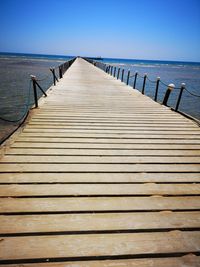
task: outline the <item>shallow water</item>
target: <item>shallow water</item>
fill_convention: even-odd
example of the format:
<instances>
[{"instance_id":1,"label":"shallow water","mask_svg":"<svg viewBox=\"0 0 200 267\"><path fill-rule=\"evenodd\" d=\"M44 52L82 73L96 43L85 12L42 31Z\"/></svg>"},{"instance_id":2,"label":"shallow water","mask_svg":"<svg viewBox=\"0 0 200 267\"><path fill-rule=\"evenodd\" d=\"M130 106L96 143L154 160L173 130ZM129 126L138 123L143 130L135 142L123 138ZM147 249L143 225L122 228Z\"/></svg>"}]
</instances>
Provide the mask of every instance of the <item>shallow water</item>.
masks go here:
<instances>
[{"instance_id":1,"label":"shallow water","mask_svg":"<svg viewBox=\"0 0 200 267\"><path fill-rule=\"evenodd\" d=\"M34 104L33 95L32 85L30 82L30 75L35 75L39 79L45 78L44 80L39 82L39 83L44 90L45 91L52 85L53 81L52 74L48 68L56 67L66 61L70 59L69 57L51 56L28 55L8 54L0 54L0 117L5 119L12 120L17 120L21 118L26 112L28 108ZM0 141L14 129L20 122L13 123L0 120ZM40 98L42 94L38 89L38 98ZM58 76L58 69L57 74Z\"/></svg>"}]
</instances>

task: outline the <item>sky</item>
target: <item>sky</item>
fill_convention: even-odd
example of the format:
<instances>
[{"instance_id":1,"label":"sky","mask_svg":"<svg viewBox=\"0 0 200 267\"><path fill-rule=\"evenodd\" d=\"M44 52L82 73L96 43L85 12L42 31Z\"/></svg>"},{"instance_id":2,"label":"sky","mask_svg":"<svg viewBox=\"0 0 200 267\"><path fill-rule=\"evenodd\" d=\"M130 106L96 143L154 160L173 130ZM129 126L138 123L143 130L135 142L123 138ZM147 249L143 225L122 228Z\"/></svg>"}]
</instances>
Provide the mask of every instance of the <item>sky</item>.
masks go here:
<instances>
[{"instance_id":1,"label":"sky","mask_svg":"<svg viewBox=\"0 0 200 267\"><path fill-rule=\"evenodd\" d=\"M34 53L82 56L100 56L104 57L163 60L195 61L200 62L200 0L0 0L0 23L1 27L0 46L0 52Z\"/></svg>"}]
</instances>

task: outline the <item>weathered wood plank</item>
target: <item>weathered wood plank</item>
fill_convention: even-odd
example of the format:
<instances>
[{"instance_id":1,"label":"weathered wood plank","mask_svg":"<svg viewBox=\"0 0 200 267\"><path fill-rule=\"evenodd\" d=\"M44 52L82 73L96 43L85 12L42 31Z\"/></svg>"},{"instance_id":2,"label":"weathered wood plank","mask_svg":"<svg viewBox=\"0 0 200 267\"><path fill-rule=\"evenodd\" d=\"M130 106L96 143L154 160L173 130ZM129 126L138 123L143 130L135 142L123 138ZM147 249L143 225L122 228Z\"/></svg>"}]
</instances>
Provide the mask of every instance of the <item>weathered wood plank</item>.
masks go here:
<instances>
[{"instance_id":1,"label":"weathered wood plank","mask_svg":"<svg viewBox=\"0 0 200 267\"><path fill-rule=\"evenodd\" d=\"M60 129L74 131L74 130L78 130L79 132L84 131L93 131L97 130L97 132L102 131L116 132L120 131L127 132L131 132L135 134L144 135L144 134L149 135L165 135L174 134L174 130L167 129L161 130L153 131L150 129L144 129L140 130L136 129L133 127L128 127L124 125L119 127L115 126L93 126L95 125L89 126L79 126L81 125L75 126L71 126L73 125L68 126L67 123L56 123L56 124L51 122L48 124L43 123L45 122L41 122L41 124L37 124L29 123L25 129L32 130L32 128L35 132L36 129L55 129L60 131ZM195 128L195 130L184 130L178 129L176 130L176 134L177 136L182 135L180 136L195 135L200 136L200 130L199 130Z\"/></svg>"},{"instance_id":2,"label":"weathered wood plank","mask_svg":"<svg viewBox=\"0 0 200 267\"><path fill-rule=\"evenodd\" d=\"M200 172L200 164L161 164L157 163L153 164L147 164L143 163L139 164L130 164L122 163L118 164L92 163L82 163L84 164L76 163L65 163L61 164L55 163L40 164L36 163L0 163L0 172L57 172L114 172L167 172L171 173L172 172Z\"/></svg>"},{"instance_id":3,"label":"weathered wood plank","mask_svg":"<svg viewBox=\"0 0 200 267\"><path fill-rule=\"evenodd\" d=\"M154 184L148 183L146 184L125 184L121 185L117 184L77 184L59 185L60 184L47 185L0 185L0 197L5 196L68 196L75 195L73 196L88 195L114 195L118 196L123 195L200 195L200 184Z\"/></svg>"},{"instance_id":4,"label":"weathered wood plank","mask_svg":"<svg viewBox=\"0 0 200 267\"><path fill-rule=\"evenodd\" d=\"M126 155L125 157L123 156L89 156L85 155L84 157L80 156L61 156L51 155L34 156L25 155L27 156L15 155L6 155L2 158L1 163L57 163L97 163L95 164L102 163L112 163L116 164L117 163L122 164L127 163L125 164L149 163L154 164L155 162L158 164L163 163L167 164L168 163L178 163L176 164L183 163L200 163L200 157L192 156L188 157L188 156L179 157L181 156L161 156L153 156L155 157L149 156L141 156L143 157L136 156L132 156Z\"/></svg>"},{"instance_id":5,"label":"weathered wood plank","mask_svg":"<svg viewBox=\"0 0 200 267\"><path fill-rule=\"evenodd\" d=\"M24 264L1 265L3 267L58 267L151 267L186 267L198 267L200 264L200 257L196 256L193 254L189 254L182 257L165 258L161 258L139 259L110 260L92 261L66 261L62 263L55 262L53 263L40 263Z\"/></svg>"},{"instance_id":6,"label":"weathered wood plank","mask_svg":"<svg viewBox=\"0 0 200 267\"><path fill-rule=\"evenodd\" d=\"M142 149L134 150L125 150L105 149L55 149L48 148L44 149L36 148L11 148L4 154L9 155L42 155L58 155L62 156L73 155L82 155L87 156L85 155L96 156L169 156L173 157L180 156L200 156L200 150L148 150Z\"/></svg>"},{"instance_id":7,"label":"weathered wood plank","mask_svg":"<svg viewBox=\"0 0 200 267\"><path fill-rule=\"evenodd\" d=\"M85 135L76 133L74 134L62 134L57 133L57 137L52 133L23 133L20 138L15 142L18 143L27 143L25 142L32 143L87 143L112 144L131 144L129 145L136 144L183 144L181 145L188 144L198 145L200 144L200 140L193 138L188 139L186 138L175 138L177 137L171 138L152 138L146 139L122 136L109 136L103 135L87 134ZM196 147L192 148L195 149Z\"/></svg>"},{"instance_id":8,"label":"weathered wood plank","mask_svg":"<svg viewBox=\"0 0 200 267\"><path fill-rule=\"evenodd\" d=\"M162 149L167 149L172 150L170 149L188 150L186 149L195 150L200 150L200 144L195 144L194 140L193 139L190 143L188 139L185 143L183 141L179 143L177 142L178 143L173 142L173 143L168 142L164 143L160 143L156 142L156 143L151 142L151 140L145 140L140 143L137 139L134 144L120 144L108 143L104 144L92 143L38 143L20 142L16 142L11 145L12 148L65 148L76 148L83 149L81 148L92 149L144 149L155 149L153 150Z\"/></svg>"},{"instance_id":9,"label":"weathered wood plank","mask_svg":"<svg viewBox=\"0 0 200 267\"><path fill-rule=\"evenodd\" d=\"M192 131L199 131L198 127L192 126L194 127L189 126L177 127L176 125L172 127L172 125L170 128L164 125L155 127L156 126L149 125L139 126L138 127L136 123L112 121L103 122L101 123L97 121L75 121L56 119L50 118L48 119L38 120L32 119L28 124L28 125L33 126L43 126L41 125L50 126L57 126L62 125L68 127L77 128L81 128L85 127L86 128L95 127L101 128L105 127L110 128L122 128L124 127L128 129L130 128L138 131L141 130L148 131L146 130L153 131L157 131L155 130L162 131L166 130L169 131L175 131L177 130L178 132L185 131L185 132Z\"/></svg>"},{"instance_id":10,"label":"weathered wood plank","mask_svg":"<svg viewBox=\"0 0 200 267\"><path fill-rule=\"evenodd\" d=\"M155 116L155 114L151 114L151 112L144 114L141 116L137 116L137 114L130 116L127 113L127 117L112 117L108 116L107 118L103 116L101 117L85 117L83 113L82 116L76 117L66 116L67 110L62 113L58 111L57 115L52 115L52 113L41 115L38 112L34 117L33 116L29 122L30 123L39 123L43 122L50 123L51 121L54 123L61 122L65 122L68 124L74 125L78 124L87 125L97 125L101 126L112 125L129 125L135 127L136 127L138 121L142 120L143 122L144 117L146 121L148 119L152 120L152 116ZM193 124L189 121L188 125L185 120L184 123L181 127L182 128L191 129L191 130L198 129L197 128L193 122ZM160 114L160 119L161 120L157 121L154 120L155 124L157 122L164 122L168 123L169 121L170 120L165 120L166 116L170 116L172 115L168 113L168 114L169 115L165 114L164 115ZM148 124L143 126L147 128L150 127L152 125ZM180 128L175 125L175 124L170 127L174 128ZM173 120L177 122L177 119ZM163 127L167 127L164 124Z\"/></svg>"},{"instance_id":11,"label":"weathered wood plank","mask_svg":"<svg viewBox=\"0 0 200 267\"><path fill-rule=\"evenodd\" d=\"M51 182L60 183L141 183L145 182L146 183L151 182L170 183L168 182L176 183L180 183L187 182L191 183L200 182L200 173L153 173L155 172L149 173L94 173L0 173L0 183L53 183Z\"/></svg>"},{"instance_id":12,"label":"weathered wood plank","mask_svg":"<svg viewBox=\"0 0 200 267\"><path fill-rule=\"evenodd\" d=\"M160 132L148 132L144 133L144 131L127 130L123 129L115 129L117 130L111 129L83 129L66 128L66 130L62 125L60 128L56 127L55 128L51 127L47 128L41 127L34 127L28 126L24 129L24 133L32 133L36 132L45 133L75 133L73 132L80 133L84 133L105 134L109 135L114 134L120 134L127 135L131 136L135 138L175 138L174 133L171 134L167 132L163 132L159 133ZM199 132L197 131L192 131L192 133L186 133L182 134L176 133L176 138L199 138L200 136Z\"/></svg>"},{"instance_id":13,"label":"weathered wood plank","mask_svg":"<svg viewBox=\"0 0 200 267\"><path fill-rule=\"evenodd\" d=\"M3 198L0 199L0 212L3 213L38 212L58 212L99 211L141 211L145 210L149 211L156 210L193 210L200 209L200 196L174 197L150 196L152 197L85 197L76 197L66 198L62 197L58 198Z\"/></svg>"},{"instance_id":14,"label":"weathered wood plank","mask_svg":"<svg viewBox=\"0 0 200 267\"><path fill-rule=\"evenodd\" d=\"M62 214L40 215L23 215L25 216L18 215L0 216L0 234L29 233L56 232L81 231L87 231L132 230L159 229L171 229L194 228L198 228L200 225L200 212L173 212L168 211L164 212L132 213L113 213L91 214Z\"/></svg>"},{"instance_id":15,"label":"weathered wood plank","mask_svg":"<svg viewBox=\"0 0 200 267\"><path fill-rule=\"evenodd\" d=\"M198 252L200 248L200 232L189 232L173 231L166 233L140 233L118 234L85 235L51 236L14 237L5 237L0 243L0 256L1 260L8 259L21 259L54 258L84 257L86 256L90 257L112 255L112 256L119 255L136 255L162 253L170 253L179 252L183 253Z\"/></svg>"}]
</instances>

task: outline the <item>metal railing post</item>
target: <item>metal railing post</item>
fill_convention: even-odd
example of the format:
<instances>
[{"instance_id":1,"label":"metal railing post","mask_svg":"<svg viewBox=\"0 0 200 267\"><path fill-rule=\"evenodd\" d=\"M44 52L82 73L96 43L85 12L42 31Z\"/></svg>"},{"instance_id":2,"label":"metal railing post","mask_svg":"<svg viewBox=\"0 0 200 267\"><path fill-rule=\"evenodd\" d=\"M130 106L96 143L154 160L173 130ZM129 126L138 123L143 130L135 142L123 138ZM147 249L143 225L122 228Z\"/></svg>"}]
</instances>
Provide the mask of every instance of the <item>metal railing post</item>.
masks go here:
<instances>
[{"instance_id":1,"label":"metal railing post","mask_svg":"<svg viewBox=\"0 0 200 267\"><path fill-rule=\"evenodd\" d=\"M137 80L138 72L135 72L135 76L133 85L133 89L137 88L136 87L136 84Z\"/></svg>"},{"instance_id":2,"label":"metal railing post","mask_svg":"<svg viewBox=\"0 0 200 267\"><path fill-rule=\"evenodd\" d=\"M124 69L122 69L121 82L123 82L124 78Z\"/></svg>"},{"instance_id":3,"label":"metal railing post","mask_svg":"<svg viewBox=\"0 0 200 267\"><path fill-rule=\"evenodd\" d=\"M116 67L114 67L114 78L116 74Z\"/></svg>"},{"instance_id":4,"label":"metal railing post","mask_svg":"<svg viewBox=\"0 0 200 267\"><path fill-rule=\"evenodd\" d=\"M118 68L117 77L118 80L119 78L120 72L120 68Z\"/></svg>"},{"instance_id":5,"label":"metal railing post","mask_svg":"<svg viewBox=\"0 0 200 267\"><path fill-rule=\"evenodd\" d=\"M111 66L111 72L110 74L112 77L113 73L113 66Z\"/></svg>"},{"instance_id":6,"label":"metal railing post","mask_svg":"<svg viewBox=\"0 0 200 267\"><path fill-rule=\"evenodd\" d=\"M129 69L128 71L126 84L127 86L129 83L130 71Z\"/></svg>"},{"instance_id":7,"label":"metal railing post","mask_svg":"<svg viewBox=\"0 0 200 267\"><path fill-rule=\"evenodd\" d=\"M55 73L55 69L54 68L50 68L51 73L52 71L53 77L53 81L55 87L56 84L56 80Z\"/></svg>"},{"instance_id":8,"label":"metal railing post","mask_svg":"<svg viewBox=\"0 0 200 267\"><path fill-rule=\"evenodd\" d=\"M142 94L144 94L145 90L146 81L147 77L147 74L145 72L144 77L142 90Z\"/></svg>"},{"instance_id":9,"label":"metal railing post","mask_svg":"<svg viewBox=\"0 0 200 267\"><path fill-rule=\"evenodd\" d=\"M158 92L160 80L160 77L157 77L156 86L155 94L154 98L154 102L155 100L157 103Z\"/></svg>"},{"instance_id":10,"label":"metal railing post","mask_svg":"<svg viewBox=\"0 0 200 267\"><path fill-rule=\"evenodd\" d=\"M37 95L36 80L36 76L32 75L31 74L31 78L33 86L34 98L35 104L35 108L39 107L38 106L38 99Z\"/></svg>"},{"instance_id":11,"label":"metal railing post","mask_svg":"<svg viewBox=\"0 0 200 267\"><path fill-rule=\"evenodd\" d=\"M175 111L178 111L179 106L181 99L183 91L185 88L185 83L182 83L181 86L179 95L175 109Z\"/></svg>"},{"instance_id":12,"label":"metal railing post","mask_svg":"<svg viewBox=\"0 0 200 267\"><path fill-rule=\"evenodd\" d=\"M163 102L162 104L166 106L167 106L167 103L170 95L172 91L175 87L175 85L173 84L169 84L166 92L164 97Z\"/></svg>"},{"instance_id":13,"label":"metal railing post","mask_svg":"<svg viewBox=\"0 0 200 267\"><path fill-rule=\"evenodd\" d=\"M35 82L35 83L41 91L45 96L46 98L47 96L47 95L43 89L42 88L37 81L36 79Z\"/></svg>"},{"instance_id":14,"label":"metal railing post","mask_svg":"<svg viewBox=\"0 0 200 267\"><path fill-rule=\"evenodd\" d=\"M62 66L63 65L59 66L59 77L60 79L63 78L62 71Z\"/></svg>"}]
</instances>

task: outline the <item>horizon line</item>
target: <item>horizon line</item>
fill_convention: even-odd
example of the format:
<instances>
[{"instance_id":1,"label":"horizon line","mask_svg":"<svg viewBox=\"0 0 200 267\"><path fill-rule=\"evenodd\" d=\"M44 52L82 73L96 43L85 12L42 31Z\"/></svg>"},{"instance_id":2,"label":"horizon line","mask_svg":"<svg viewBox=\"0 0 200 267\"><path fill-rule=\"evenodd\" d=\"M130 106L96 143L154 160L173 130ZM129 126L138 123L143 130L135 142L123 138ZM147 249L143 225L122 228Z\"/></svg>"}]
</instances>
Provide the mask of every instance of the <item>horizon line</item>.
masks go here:
<instances>
[{"instance_id":1,"label":"horizon line","mask_svg":"<svg viewBox=\"0 0 200 267\"><path fill-rule=\"evenodd\" d=\"M79 55L75 56L69 55L55 54L47 53L49 54L36 53L24 52L26 53L20 52L14 52L0 51L0 53L13 54L17 54L35 55L51 56L55 56L72 57L80 57L96 58L101 57L103 59L111 59L128 60L138 60L155 61L160 61L173 62L177 62L194 63L199 63L200 65L200 61L196 61L180 60L158 59L154 59L130 58L112 57L93 56L81 56Z\"/></svg>"}]
</instances>

